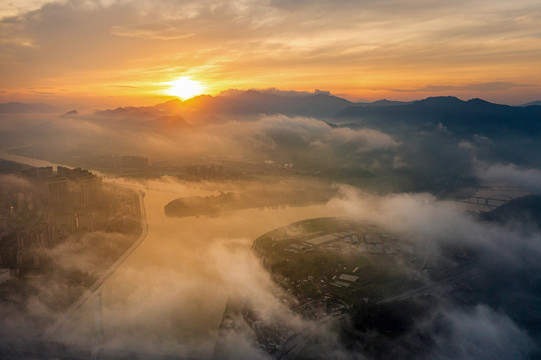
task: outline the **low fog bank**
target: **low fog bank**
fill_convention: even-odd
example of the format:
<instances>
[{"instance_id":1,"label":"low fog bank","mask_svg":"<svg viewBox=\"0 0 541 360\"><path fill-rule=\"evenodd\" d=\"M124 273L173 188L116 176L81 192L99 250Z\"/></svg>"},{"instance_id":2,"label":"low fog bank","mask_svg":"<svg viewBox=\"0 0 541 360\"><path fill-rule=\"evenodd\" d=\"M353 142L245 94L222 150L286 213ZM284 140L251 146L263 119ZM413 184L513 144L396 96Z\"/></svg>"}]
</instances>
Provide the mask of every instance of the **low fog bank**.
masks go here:
<instances>
[{"instance_id":1,"label":"low fog bank","mask_svg":"<svg viewBox=\"0 0 541 360\"><path fill-rule=\"evenodd\" d=\"M541 335L541 264L541 235L537 228L518 222L504 224L482 220L451 199L469 198L482 183L501 183L540 192L540 162L532 153L505 152L521 139L490 138L474 133L457 135L436 121L416 128L405 126L390 128L365 127L361 123L338 126L318 118L298 115L190 116L165 109L120 108L109 112L55 116L48 114L0 114L0 138L2 150L85 167L95 163L96 158L113 155L134 155L149 158L152 171L138 176L150 178L136 182L120 178L117 182L144 191L150 230L146 241L103 286L103 349L207 358L212 355L227 298L236 298L251 305L265 322L308 332L314 340L306 351L306 358L367 359L367 341L386 334L356 333L348 345L342 327L330 322L323 327L300 318L285 305L291 300L249 252L254 239L267 231L304 219L325 216L343 216L376 224L415 242L430 262L438 262L449 248L468 249L478 275L470 284L476 300L463 303L443 299L414 320L405 333L386 354L393 359L420 348L425 358L518 359L534 358L540 355ZM35 339L42 328L26 321L28 314L51 319L59 315L54 308L55 294L67 291L63 284L43 285L38 278L22 309L1 303L2 337L20 336L23 341ZM163 207L177 198L218 196L230 192L244 196L243 203L258 204L219 212L217 216L166 218ZM92 242L104 242L112 246L124 240L120 234L89 233L74 248L53 248L49 255L68 271L92 272L98 255L83 251ZM98 330L94 324L95 304L90 300L66 327L57 332L54 339L89 347ZM255 344L250 326L223 340L232 345L231 358L268 358ZM233 164L238 167L231 178L202 176L199 164ZM296 206L272 194L314 192L314 200ZM1 177L0 184L28 185L11 176ZM190 179L188 164L197 164ZM212 175L221 172L213 165Z\"/></svg>"},{"instance_id":2,"label":"low fog bank","mask_svg":"<svg viewBox=\"0 0 541 360\"><path fill-rule=\"evenodd\" d=\"M179 181L170 176L157 180L112 180L127 186L141 188L145 193L145 201L149 223L149 234L140 246L99 290L102 294L103 308L102 312L104 339L102 346L104 353L121 353L128 350L136 353L207 358L212 354L226 302L230 296L240 297L255 304L271 321L295 321L296 315L289 313L279 298L282 292L250 252L253 241L261 233L294 221L325 215L326 210L321 204L301 207L271 207L241 210L214 217L167 218L164 213L164 205L181 195L206 196L224 191L243 192L244 184ZM95 339L96 328L94 319L96 312L95 300L91 297L71 320L54 335L52 339L88 348ZM92 257L74 257L64 264L84 271L92 269ZM296 183L289 182L288 186L306 186L305 182L300 180ZM253 183L248 190L258 187Z\"/></svg>"},{"instance_id":3,"label":"low fog bank","mask_svg":"<svg viewBox=\"0 0 541 360\"><path fill-rule=\"evenodd\" d=\"M362 118L336 124L325 118L274 113L242 112L233 113L204 104L204 97L189 105L179 105L174 101L150 107L129 107L79 114L56 116L49 114L0 114L0 139L3 151L91 168L100 166L107 171L118 171L118 164L107 168L116 156L138 156L148 159L149 164L139 176L149 177L167 174L196 178L213 176L196 169L196 176L187 170L188 165L217 164L224 168L219 176L240 179L254 175L284 174L313 177L329 182L346 183L379 193L400 192L431 192L439 197L466 198L475 193L475 188L488 181L514 183L535 188L537 176L534 169L540 167L536 150L537 139L525 133L513 136L483 135L473 127L466 132L452 131L438 120L438 111L432 121L391 122L364 122ZM515 172L525 170L521 176Z\"/></svg>"},{"instance_id":4,"label":"low fog bank","mask_svg":"<svg viewBox=\"0 0 541 360\"><path fill-rule=\"evenodd\" d=\"M328 202L322 213L349 217L355 220L378 224L383 228L411 240L425 252L429 262L438 262L450 247L466 248L474 254L472 266L478 274L471 284L476 295L474 302L456 302L451 299L442 299L419 316L400 339L393 339L395 348L389 349L388 357L410 355L413 348L425 358L452 359L457 357L483 359L502 358L527 359L534 358L540 353L541 335L539 325L539 286L540 282L538 261L541 249L541 233L522 233L521 228L480 221L476 215L466 212L461 203L439 200L431 194L398 194L383 196L364 193L350 186L340 186L338 195ZM354 345L341 328L332 322L325 324L316 324L301 318L284 305L293 300L271 281L269 275L248 252L252 239L228 239L224 238L197 245L199 256L193 253L185 254L193 266L211 277L191 280L175 278L174 283L165 282L156 287L156 293L168 292L177 302L175 307L163 299L150 301L166 309L177 308L182 315L175 324L170 317L161 319L153 330L161 334L158 341L160 350L167 349L162 337L168 338L186 324L193 324L186 315L202 310L193 306L197 299L211 299L217 292L207 293L208 288L217 289L230 299L236 299L248 305L266 325L282 326L310 334L309 346L300 352L304 358L320 358L361 359L370 358L365 350L374 334L358 334ZM228 344L228 352L220 355L229 358L269 358L256 344L253 331L241 318L236 320L240 325L234 333L228 332L219 340ZM187 341L176 339L169 343L171 352L193 354L193 347L207 346L209 352L218 336L215 330ZM138 341L119 339L116 345L122 347L128 342L128 346L157 349L152 343L138 338L140 334L135 337ZM206 300L198 305L208 309L215 306L223 309L224 303L212 305ZM135 305L139 323L148 321L140 315L152 310L143 311ZM237 214L227 216L236 223L246 214ZM191 284L177 291L178 283ZM197 287L202 280L207 291ZM138 274L137 278L144 279L144 274ZM281 225L291 222L284 219ZM209 220L211 224L221 219Z\"/></svg>"},{"instance_id":5,"label":"low fog bank","mask_svg":"<svg viewBox=\"0 0 541 360\"><path fill-rule=\"evenodd\" d=\"M351 187L341 187L341 196L332 199L327 206L337 212L346 213L353 219L371 222L414 241L426 254L428 263L443 261L443 255L451 248L464 249L473 255L468 266L475 269L476 275L469 286L475 295L472 301L461 303L445 300L439 301L437 307L430 311L429 316L417 320L408 336L424 343L430 350L427 358L449 359L454 358L497 359L526 359L539 357L541 346L541 308L539 302L541 280L539 259L541 255L541 233L537 227L535 231L526 223L504 224L482 221L475 215L464 211L462 204L450 201L442 201L429 194L399 194L384 196L376 196L362 193Z\"/></svg>"},{"instance_id":6,"label":"low fog bank","mask_svg":"<svg viewBox=\"0 0 541 360\"><path fill-rule=\"evenodd\" d=\"M338 193L324 206L269 208L242 210L217 217L166 218L163 213L165 204L181 195L206 196L223 192L259 189L256 182L246 190L242 184L203 182L181 182L170 176L158 180L115 180L145 190L147 213L151 227L148 237L142 245L99 291L103 293L103 352L120 353L126 349L141 354L162 354L206 358L213 353L224 308L228 298L240 299L249 304L267 324L277 324L309 333L312 340L303 353L310 358L367 359L365 348L372 335L364 333L345 341L342 327L331 322L317 325L300 317L285 305L291 300L271 279L270 275L250 253L253 240L266 231L303 219L322 216L344 216L374 224L414 241L436 263L449 246L466 247L475 253L475 266L480 268L478 279L471 284L482 295L470 304L442 301L418 318L403 337L397 340L391 354L407 354L410 346L421 348L426 358L451 359L459 354L461 358L531 358L538 354L541 340L539 325L539 299L541 236L538 232L523 232L521 226L509 226L479 221L475 215L465 212L462 203L440 200L429 193L376 195L345 185L335 187ZM97 315L92 298L71 321L55 335L54 339L88 348L97 331L92 318ZM36 293L28 298L23 311L53 318L59 315L46 303L57 294L66 290L62 284L36 286ZM268 358L255 344L253 333L248 325L223 339L236 351L229 358ZM92 272L94 257L82 251L58 248L50 250L61 266L83 272ZM3 307L4 329L11 336L15 334L30 341L37 334L17 311ZM82 238L81 249L89 242L98 240L114 244L121 240L118 236L95 233ZM20 184L17 178L8 175L3 182ZM307 186L300 181L279 186Z\"/></svg>"},{"instance_id":7,"label":"low fog bank","mask_svg":"<svg viewBox=\"0 0 541 360\"><path fill-rule=\"evenodd\" d=\"M508 164L503 164L499 163L491 165L484 164L480 164L476 174L481 181L493 183L508 184L523 188L534 193L541 193L541 170L534 168L525 168L512 163Z\"/></svg>"},{"instance_id":8,"label":"low fog bank","mask_svg":"<svg viewBox=\"0 0 541 360\"><path fill-rule=\"evenodd\" d=\"M413 243L428 267L437 267L450 260L449 253L465 253L468 260L458 267L473 274L461 283L464 289L454 289L462 296L438 294L437 287L433 294L405 300L395 300L395 304L374 304L366 314L354 314L351 323L300 320L286 308L277 308L284 313L279 318L291 320L281 322L290 332L303 334L298 344L302 349L296 356L303 359L364 359L379 358L384 359L407 358L440 359L536 359L541 353L541 307L539 303L541 284L539 259L541 255L541 231L532 231L527 223L505 224L483 221L476 215L465 211L463 204L452 201L442 201L429 194L397 194L382 196L364 193L350 186L340 186L340 194L327 203L326 208L329 213L343 215L352 220L374 224ZM246 324L246 309L244 317L233 319L236 324L234 331L225 331L220 341L233 346L221 345L226 350L215 358L265 358L263 350L254 347L255 342L254 324ZM389 335L384 331L392 323L405 331L399 335ZM293 300L277 291L276 302L288 303ZM253 305L246 307L257 314L256 319L266 315ZM274 327L267 317L260 326ZM381 322L374 327L368 324L379 318ZM418 273L419 278L425 277L426 273ZM391 313L401 308L401 313Z\"/></svg>"},{"instance_id":9,"label":"low fog bank","mask_svg":"<svg viewBox=\"0 0 541 360\"><path fill-rule=\"evenodd\" d=\"M138 236L139 220L133 212L125 208L126 203L118 200L134 198L134 193L109 186L103 188L104 201L97 200L91 205L75 204L69 200L81 194L69 191L80 189L74 184L68 184L74 187L66 191L62 208L57 207L51 200L46 181L28 176L21 176L17 173L30 167L8 163L2 168L10 173L0 175L0 267L3 271L0 286L0 351L10 342L22 344L41 339L46 331L83 293L93 283L132 245Z\"/></svg>"},{"instance_id":10,"label":"low fog bank","mask_svg":"<svg viewBox=\"0 0 541 360\"><path fill-rule=\"evenodd\" d=\"M136 109L127 112L99 113L54 118L50 115L35 115L0 114L2 118L0 137L2 148L18 154L86 167L103 166L111 156L135 155L149 159L150 165L144 176L158 176L167 173L188 177L186 165L211 163L223 165L225 174L233 161L237 168L228 177L240 179L253 173L270 174L286 174L313 177L329 182L348 183L378 192L427 191L441 196L468 197L481 180L477 170L477 159L489 158L486 154L486 145L482 137L467 141L440 126L433 125L423 129L396 129L391 131L359 126L337 126L317 118L297 116L254 114L245 117L228 115L208 121L188 121L176 115L156 118Z\"/></svg>"}]
</instances>

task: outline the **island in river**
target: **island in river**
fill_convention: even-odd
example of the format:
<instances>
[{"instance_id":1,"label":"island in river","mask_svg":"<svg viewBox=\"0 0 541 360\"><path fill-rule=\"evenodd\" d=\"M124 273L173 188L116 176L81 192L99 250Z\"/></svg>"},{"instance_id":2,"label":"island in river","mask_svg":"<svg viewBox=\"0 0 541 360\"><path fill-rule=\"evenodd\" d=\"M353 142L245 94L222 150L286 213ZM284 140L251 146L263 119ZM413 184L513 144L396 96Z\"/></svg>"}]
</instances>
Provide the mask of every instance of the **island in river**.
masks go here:
<instances>
[{"instance_id":1,"label":"island in river","mask_svg":"<svg viewBox=\"0 0 541 360\"><path fill-rule=\"evenodd\" d=\"M188 197L184 197L176 199L168 203L164 209L166 215L172 217L181 217L198 216L217 217L223 214L245 209L269 207L292 206L305 206L326 203L335 193L331 187L325 187L322 185L318 185L318 191L314 191L313 187L302 189L298 187L284 188L254 189L248 190L241 192L223 192L217 195Z\"/></svg>"}]
</instances>

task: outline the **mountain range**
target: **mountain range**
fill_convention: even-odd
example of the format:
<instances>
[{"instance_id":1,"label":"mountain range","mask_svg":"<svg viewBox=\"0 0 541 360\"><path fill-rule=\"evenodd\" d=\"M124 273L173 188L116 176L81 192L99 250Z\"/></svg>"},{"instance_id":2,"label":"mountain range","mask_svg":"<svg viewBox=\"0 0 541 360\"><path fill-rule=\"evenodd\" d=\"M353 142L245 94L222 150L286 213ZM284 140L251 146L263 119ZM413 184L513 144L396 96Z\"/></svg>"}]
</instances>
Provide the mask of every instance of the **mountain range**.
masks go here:
<instances>
[{"instance_id":1,"label":"mountain range","mask_svg":"<svg viewBox=\"0 0 541 360\"><path fill-rule=\"evenodd\" d=\"M370 103L354 103L342 98L325 93L320 93L298 96L283 96L250 90L230 96L215 96L203 95L184 101L176 99L153 106L143 107L122 107L112 110L99 111L93 114L100 117L109 117L151 120L173 115L180 116L188 121L217 121L221 118L249 119L258 114L298 116L313 117L342 126L353 127L370 127L385 130L395 130L405 128L421 129L427 126L441 126L458 135L476 134L491 137L514 135L541 136L541 106L535 104L524 106L511 106L492 103L477 98L466 101L451 96L443 97L433 97L411 102L405 102L382 100Z\"/></svg>"},{"instance_id":2,"label":"mountain range","mask_svg":"<svg viewBox=\"0 0 541 360\"><path fill-rule=\"evenodd\" d=\"M135 107L131 106L97 111L91 114L81 115L73 112L72 116L89 116L99 119L119 119L148 124L185 125L192 123L216 122L226 118L233 118L237 120L249 120L260 114L313 117L336 125L350 127L370 127L393 132L402 129L420 129L427 127L440 126L458 135L476 134L489 137L497 137L513 135L528 136L541 136L541 101L515 106L496 104L478 98L464 101L452 96L440 97L430 97L422 100L407 102L381 100L370 103L355 103L325 92L317 92L312 94L286 95L249 90L235 94L215 96L201 95L185 101L175 99L152 106ZM44 104L5 103L0 105L0 113L50 112L54 107Z\"/></svg>"},{"instance_id":3,"label":"mountain range","mask_svg":"<svg viewBox=\"0 0 541 360\"><path fill-rule=\"evenodd\" d=\"M444 127L457 135L475 134L492 137L515 135L541 135L541 106L534 105L528 106L510 106L491 103L481 99L473 99L465 101L450 96L448 97L433 97L401 105L380 107L376 106L352 105L338 112L335 116L335 120L341 124L353 126L367 126L385 129L401 127L418 128L432 124Z\"/></svg>"}]
</instances>

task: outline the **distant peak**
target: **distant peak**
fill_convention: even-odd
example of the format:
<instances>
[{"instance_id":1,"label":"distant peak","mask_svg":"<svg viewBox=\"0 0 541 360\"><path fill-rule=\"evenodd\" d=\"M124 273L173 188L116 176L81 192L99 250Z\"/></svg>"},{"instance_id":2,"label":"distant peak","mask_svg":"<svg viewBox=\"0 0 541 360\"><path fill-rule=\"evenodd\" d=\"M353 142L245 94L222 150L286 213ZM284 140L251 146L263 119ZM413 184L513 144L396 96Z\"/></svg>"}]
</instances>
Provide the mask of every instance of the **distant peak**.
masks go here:
<instances>
[{"instance_id":1,"label":"distant peak","mask_svg":"<svg viewBox=\"0 0 541 360\"><path fill-rule=\"evenodd\" d=\"M309 96L318 97L335 97L335 96L327 92L317 92L311 95L307 95Z\"/></svg>"},{"instance_id":2,"label":"distant peak","mask_svg":"<svg viewBox=\"0 0 541 360\"><path fill-rule=\"evenodd\" d=\"M423 100L430 101L439 101L443 100L454 101L458 101L462 102L463 101L454 96L437 96L433 97L429 97Z\"/></svg>"},{"instance_id":3,"label":"distant peak","mask_svg":"<svg viewBox=\"0 0 541 360\"><path fill-rule=\"evenodd\" d=\"M187 100L200 99L210 99L214 98L213 96L206 94L202 94L197 96L196 96L189 99Z\"/></svg>"},{"instance_id":4,"label":"distant peak","mask_svg":"<svg viewBox=\"0 0 541 360\"><path fill-rule=\"evenodd\" d=\"M276 98L277 96L273 94L258 91L254 89L250 89L236 95L236 97L249 98L253 99L258 98Z\"/></svg>"},{"instance_id":5,"label":"distant peak","mask_svg":"<svg viewBox=\"0 0 541 360\"><path fill-rule=\"evenodd\" d=\"M268 94L264 94L256 90L252 89L248 90L247 90L237 95L237 96L242 97L257 97L268 96Z\"/></svg>"},{"instance_id":6,"label":"distant peak","mask_svg":"<svg viewBox=\"0 0 541 360\"><path fill-rule=\"evenodd\" d=\"M249 90L244 91L246 92L241 93L241 95L263 95L260 92L253 89L249 89Z\"/></svg>"},{"instance_id":7,"label":"distant peak","mask_svg":"<svg viewBox=\"0 0 541 360\"><path fill-rule=\"evenodd\" d=\"M474 98L469 100L466 102L471 103L487 103L485 104L491 103L487 101L479 98Z\"/></svg>"},{"instance_id":8,"label":"distant peak","mask_svg":"<svg viewBox=\"0 0 541 360\"><path fill-rule=\"evenodd\" d=\"M214 98L213 96L205 94L203 94L184 100L185 105L186 104L194 104L209 101Z\"/></svg>"},{"instance_id":9,"label":"distant peak","mask_svg":"<svg viewBox=\"0 0 541 360\"><path fill-rule=\"evenodd\" d=\"M522 107L529 106L541 106L541 101L532 101L534 102L525 103L527 104L517 105Z\"/></svg>"},{"instance_id":10,"label":"distant peak","mask_svg":"<svg viewBox=\"0 0 541 360\"><path fill-rule=\"evenodd\" d=\"M454 104L463 103L463 101L456 97L452 96L437 96L435 97L429 97L425 99L421 100L415 101L415 103L422 104L432 104L436 105L445 104Z\"/></svg>"},{"instance_id":11,"label":"distant peak","mask_svg":"<svg viewBox=\"0 0 541 360\"><path fill-rule=\"evenodd\" d=\"M315 96L316 95L322 94L321 95L333 96L330 91L323 90L317 89L315 89L314 92Z\"/></svg>"},{"instance_id":12,"label":"distant peak","mask_svg":"<svg viewBox=\"0 0 541 360\"><path fill-rule=\"evenodd\" d=\"M179 104L183 102L178 98L174 98L174 99L167 101L164 103L162 104Z\"/></svg>"},{"instance_id":13,"label":"distant peak","mask_svg":"<svg viewBox=\"0 0 541 360\"><path fill-rule=\"evenodd\" d=\"M394 106L405 105L410 104L410 102L398 101L385 99L381 99L373 102L362 103L358 103L358 105L366 107L389 107Z\"/></svg>"}]
</instances>

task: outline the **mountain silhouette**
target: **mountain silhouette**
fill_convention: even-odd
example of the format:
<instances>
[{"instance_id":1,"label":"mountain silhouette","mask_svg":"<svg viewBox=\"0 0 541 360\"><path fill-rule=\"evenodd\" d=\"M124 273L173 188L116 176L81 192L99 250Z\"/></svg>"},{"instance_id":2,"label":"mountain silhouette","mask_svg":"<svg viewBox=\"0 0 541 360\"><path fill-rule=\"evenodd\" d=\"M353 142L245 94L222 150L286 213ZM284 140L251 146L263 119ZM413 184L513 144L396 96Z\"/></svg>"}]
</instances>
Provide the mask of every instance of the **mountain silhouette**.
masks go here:
<instances>
[{"instance_id":1,"label":"mountain silhouette","mask_svg":"<svg viewBox=\"0 0 541 360\"><path fill-rule=\"evenodd\" d=\"M528 106L541 106L541 100L539 101L535 101L520 105L521 106L523 107Z\"/></svg>"},{"instance_id":2,"label":"mountain silhouette","mask_svg":"<svg viewBox=\"0 0 541 360\"><path fill-rule=\"evenodd\" d=\"M350 106L336 113L335 120L339 123L346 123L352 126L374 126L378 128L404 127L409 128L421 128L428 125L439 125L459 135L475 134L493 137L498 137L510 135L541 135L541 106L516 107L491 103L481 99L474 99L463 101L455 97L448 96L446 97L431 97L408 104L384 107L357 105Z\"/></svg>"}]
</instances>

